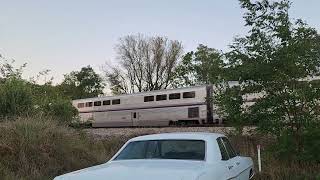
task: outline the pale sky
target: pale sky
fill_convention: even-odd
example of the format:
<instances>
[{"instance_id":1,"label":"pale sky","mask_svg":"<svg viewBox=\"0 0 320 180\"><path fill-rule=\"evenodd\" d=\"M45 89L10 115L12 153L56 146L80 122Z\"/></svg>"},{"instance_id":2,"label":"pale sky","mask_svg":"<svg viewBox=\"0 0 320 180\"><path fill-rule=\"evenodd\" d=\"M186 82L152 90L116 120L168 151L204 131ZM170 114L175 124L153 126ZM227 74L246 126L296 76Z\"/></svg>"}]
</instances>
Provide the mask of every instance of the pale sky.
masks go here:
<instances>
[{"instance_id":1,"label":"pale sky","mask_svg":"<svg viewBox=\"0 0 320 180\"><path fill-rule=\"evenodd\" d=\"M0 0L0 54L8 58L14 58L17 64L28 63L24 76L26 78L32 76L45 69L50 69L55 82L60 82L64 74L74 70L79 70L82 66L91 65L99 72L100 67L107 61L114 61L116 56L114 47L120 37L127 35L140 33L151 36L155 35L166 36L170 39L182 41L185 52L193 50L201 43L214 48L225 50L235 36L245 34L244 22L242 18L242 11L237 0L110 0ZM294 0L290 12L292 18L301 18L320 31L320 0Z\"/></svg>"}]
</instances>

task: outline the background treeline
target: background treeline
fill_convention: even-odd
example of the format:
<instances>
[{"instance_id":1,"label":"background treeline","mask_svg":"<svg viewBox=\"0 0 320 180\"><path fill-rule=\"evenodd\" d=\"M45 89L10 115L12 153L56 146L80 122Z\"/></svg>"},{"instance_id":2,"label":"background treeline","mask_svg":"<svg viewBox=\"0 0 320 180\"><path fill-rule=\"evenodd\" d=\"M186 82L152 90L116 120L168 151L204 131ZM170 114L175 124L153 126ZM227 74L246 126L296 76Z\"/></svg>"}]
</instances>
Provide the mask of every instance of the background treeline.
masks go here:
<instances>
[{"instance_id":1,"label":"background treeline","mask_svg":"<svg viewBox=\"0 0 320 180\"><path fill-rule=\"evenodd\" d=\"M73 121L71 120L77 116L77 110L70 104L70 97L61 91L59 86L53 86L50 82L43 85L38 85L35 81L22 79L22 72L25 64L18 68L14 68L12 60L11 62L2 57L1 56L0 63L0 116L2 120L11 120L17 117L25 117L39 115L46 116L50 116L54 117L63 123Z\"/></svg>"},{"instance_id":2,"label":"background treeline","mask_svg":"<svg viewBox=\"0 0 320 180\"><path fill-rule=\"evenodd\" d=\"M115 61L106 63L103 67L103 74L98 74L89 66L65 75L62 82L54 85L50 79L40 85L35 78L28 80L22 78L23 69L27 65L16 65L5 57L0 56L0 119L6 127L16 128L18 134L19 130L24 128L22 136L37 136L28 133L34 127L22 119L29 121L33 119L43 123L54 122L53 127L64 127L77 119L77 111L71 104L72 99L95 97L110 91L113 95L162 89L207 84L213 84L215 88L214 97L209 100L218 105L218 113L226 119L236 129L235 134L241 134L244 126L254 124L257 128L257 132L274 140L268 148L272 155L289 163L307 163L316 164L320 162L320 92L320 36L316 29L311 27L300 19L291 19L288 13L291 3L286 0L273 2L266 0L255 1L245 0L239 0L241 6L245 12L243 16L248 33L244 36L235 38L226 52L202 45L193 51L184 53L181 42L163 37L150 37L140 34L121 37L116 47L118 57ZM0 153L5 152L7 159L11 157L11 150L10 137L5 135L3 130L0 134ZM252 105L246 106L246 96L253 94L259 96ZM14 173L14 167L10 167L0 160L0 172L7 168ZM87 143L87 139L77 132L75 136ZM65 144L59 145L67 150L74 151L74 147L70 147ZM23 152L14 152L15 157L24 156ZM78 157L85 158L87 153L81 151ZM38 76L43 76L49 72L43 71ZM52 136L46 136L49 141ZM45 123L45 127L51 126ZM49 147L44 149L50 151Z\"/></svg>"}]
</instances>

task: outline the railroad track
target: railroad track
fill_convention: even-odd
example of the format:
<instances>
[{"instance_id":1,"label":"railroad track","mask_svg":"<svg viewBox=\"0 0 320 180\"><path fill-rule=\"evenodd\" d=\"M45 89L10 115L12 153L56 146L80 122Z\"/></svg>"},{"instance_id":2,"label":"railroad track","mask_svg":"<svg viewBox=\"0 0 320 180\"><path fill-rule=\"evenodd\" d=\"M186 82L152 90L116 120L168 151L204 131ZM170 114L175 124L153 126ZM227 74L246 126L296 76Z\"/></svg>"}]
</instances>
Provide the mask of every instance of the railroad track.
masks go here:
<instances>
[{"instance_id":1,"label":"railroad track","mask_svg":"<svg viewBox=\"0 0 320 180\"><path fill-rule=\"evenodd\" d=\"M106 129L111 128L179 128L196 127L229 127L231 126L219 125L186 125L182 126L176 125L171 125L169 126L128 126L112 127L91 127L89 128L97 129L102 128Z\"/></svg>"},{"instance_id":2,"label":"railroad track","mask_svg":"<svg viewBox=\"0 0 320 180\"><path fill-rule=\"evenodd\" d=\"M230 127L230 126L223 124L197 124L181 125L177 125L159 126L124 126L106 127L92 127L92 125L90 124L77 124L77 128L94 129L104 129L125 128L131 129L142 128L179 128L196 127ZM71 127L74 127L72 124Z\"/></svg>"},{"instance_id":3,"label":"railroad track","mask_svg":"<svg viewBox=\"0 0 320 180\"><path fill-rule=\"evenodd\" d=\"M129 138L141 135L152 134L164 133L177 132L212 132L216 133L229 134L229 133L234 131L233 127L214 126L210 126L206 125L208 126L188 126L180 127L182 126L176 127L171 126L165 127L130 127L102 128L87 128L83 129L84 131L95 138L100 139L105 139L117 137L120 138ZM254 132L255 127L245 127L243 133L244 134L249 135Z\"/></svg>"}]
</instances>

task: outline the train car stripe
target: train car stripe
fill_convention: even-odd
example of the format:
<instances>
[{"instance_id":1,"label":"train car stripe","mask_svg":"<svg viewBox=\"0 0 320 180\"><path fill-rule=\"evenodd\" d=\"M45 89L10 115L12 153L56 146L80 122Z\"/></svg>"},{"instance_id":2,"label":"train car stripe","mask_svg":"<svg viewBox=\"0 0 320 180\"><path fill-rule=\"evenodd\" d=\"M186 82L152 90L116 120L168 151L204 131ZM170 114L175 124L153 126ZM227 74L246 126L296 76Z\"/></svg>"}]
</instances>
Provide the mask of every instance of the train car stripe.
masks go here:
<instances>
[{"instance_id":1,"label":"train car stripe","mask_svg":"<svg viewBox=\"0 0 320 180\"><path fill-rule=\"evenodd\" d=\"M148 109L156 109L163 108L178 107L191 106L202 105L206 105L206 103L191 103L189 104L173 105L159 106L143 107L133 108L129 108L115 109L99 110L84 111L78 112L81 113L89 113L100 112L104 112L113 111L111 112L118 111L124 111L131 110Z\"/></svg>"}]
</instances>

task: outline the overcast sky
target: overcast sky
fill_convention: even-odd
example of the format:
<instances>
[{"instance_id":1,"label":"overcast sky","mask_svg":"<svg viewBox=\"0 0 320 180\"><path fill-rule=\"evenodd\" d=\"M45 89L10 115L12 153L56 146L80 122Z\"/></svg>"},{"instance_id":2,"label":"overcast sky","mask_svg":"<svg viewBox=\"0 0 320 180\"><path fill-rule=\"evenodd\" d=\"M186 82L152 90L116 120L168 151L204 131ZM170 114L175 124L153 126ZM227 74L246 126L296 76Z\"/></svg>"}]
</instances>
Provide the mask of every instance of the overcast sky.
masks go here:
<instances>
[{"instance_id":1,"label":"overcast sky","mask_svg":"<svg viewBox=\"0 0 320 180\"><path fill-rule=\"evenodd\" d=\"M0 54L8 58L16 59L17 64L28 63L24 76L28 78L45 69L50 69L55 82L60 82L64 74L90 64L98 71L103 62L116 60L114 47L120 37L127 35L140 33L152 36L155 35L166 36L170 39L178 40L183 43L185 52L193 50L201 43L214 48L225 50L235 36L245 33L244 23L242 19L242 11L237 0L111 0L15 0L0 0ZM301 18L305 20L312 26L320 30L320 0L294 0L290 13L293 18Z\"/></svg>"}]
</instances>

